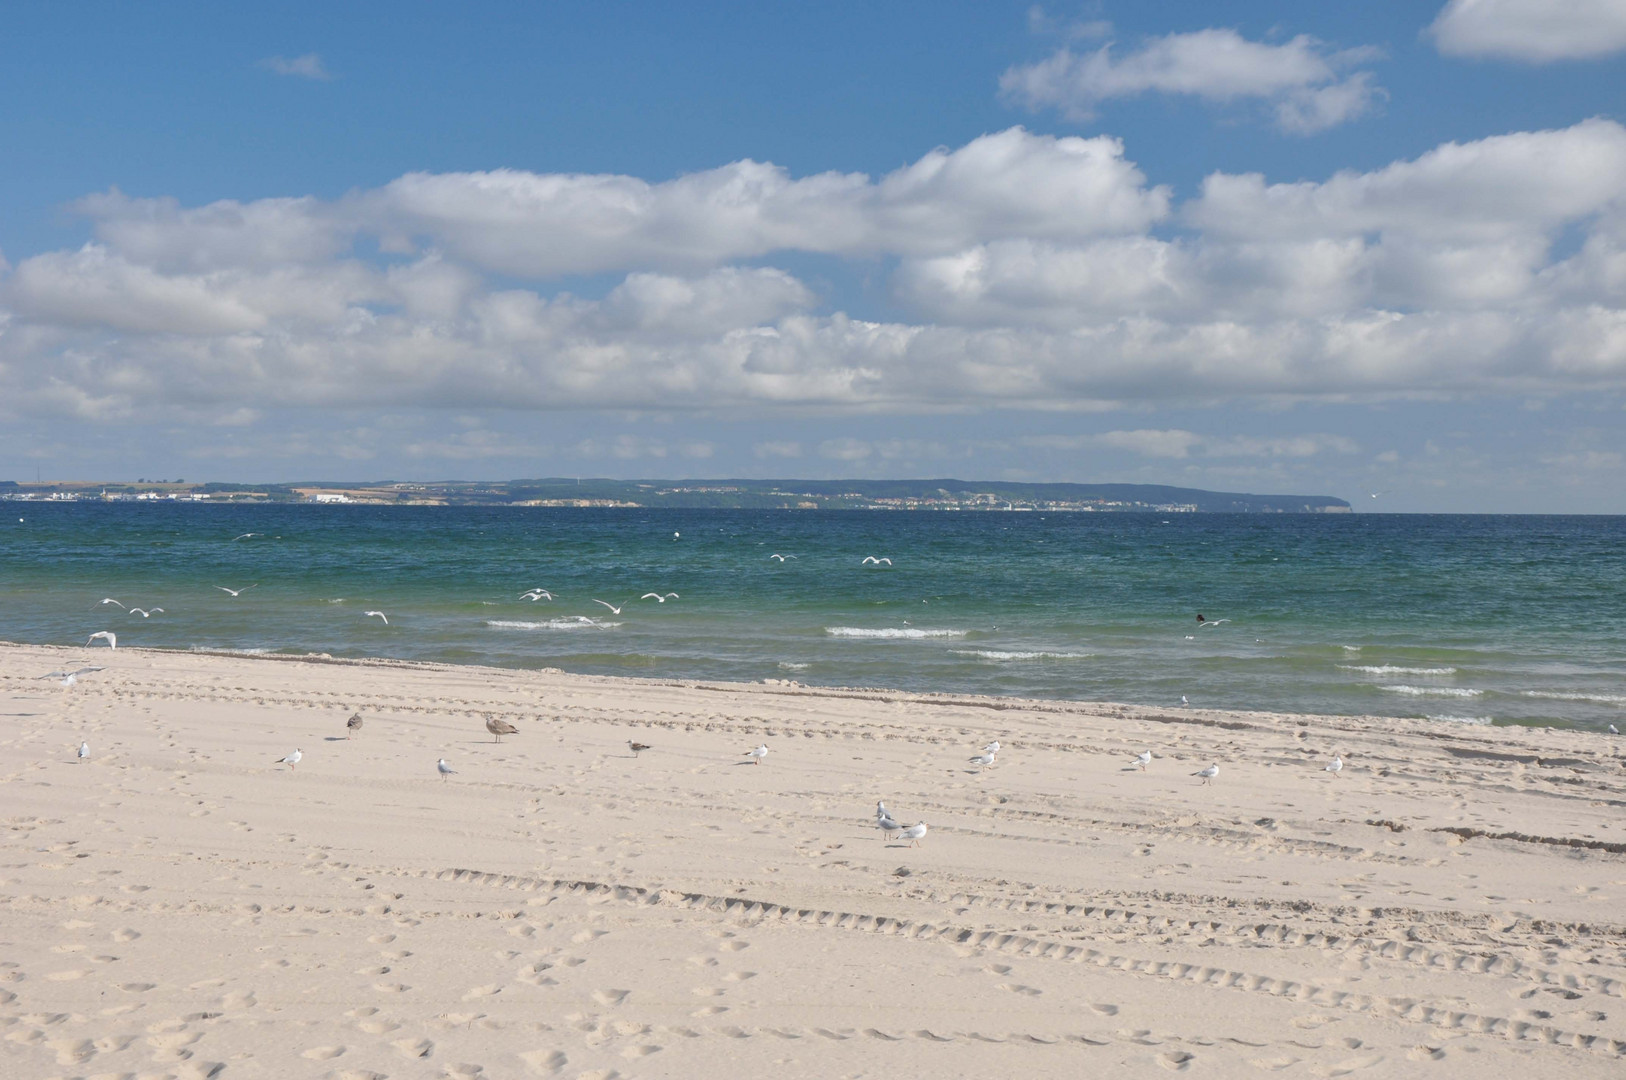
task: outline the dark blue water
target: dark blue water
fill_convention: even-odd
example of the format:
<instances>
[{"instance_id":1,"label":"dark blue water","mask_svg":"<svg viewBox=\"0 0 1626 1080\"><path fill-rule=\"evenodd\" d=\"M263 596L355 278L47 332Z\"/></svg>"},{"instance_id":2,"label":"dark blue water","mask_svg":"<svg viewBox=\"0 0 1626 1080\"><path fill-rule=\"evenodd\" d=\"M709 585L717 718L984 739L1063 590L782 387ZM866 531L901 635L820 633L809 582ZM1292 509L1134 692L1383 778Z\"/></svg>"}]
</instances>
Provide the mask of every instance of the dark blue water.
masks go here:
<instances>
[{"instance_id":1,"label":"dark blue water","mask_svg":"<svg viewBox=\"0 0 1626 1080\"><path fill-rule=\"evenodd\" d=\"M0 638L77 646L93 631L115 630L122 645L392 657L615 674L869 686L1174 705L1434 717L1442 721L1626 725L1626 517L1326 516L603 510L584 509L7 503L0 527ZM165 610L145 618L99 600ZM521 599L533 586L551 590L554 601ZM677 592L663 604L640 594ZM254 586L237 597L215 588Z\"/></svg>"}]
</instances>

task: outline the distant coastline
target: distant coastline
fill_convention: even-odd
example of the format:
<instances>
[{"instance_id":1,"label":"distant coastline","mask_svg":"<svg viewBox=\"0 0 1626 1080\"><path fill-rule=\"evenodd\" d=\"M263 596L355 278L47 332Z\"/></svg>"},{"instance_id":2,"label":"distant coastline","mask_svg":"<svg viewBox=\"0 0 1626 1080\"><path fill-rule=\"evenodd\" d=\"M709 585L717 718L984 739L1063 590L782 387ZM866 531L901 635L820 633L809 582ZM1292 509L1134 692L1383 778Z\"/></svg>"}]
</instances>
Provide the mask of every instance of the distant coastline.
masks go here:
<instances>
[{"instance_id":1,"label":"distant coastline","mask_svg":"<svg viewBox=\"0 0 1626 1080\"><path fill-rule=\"evenodd\" d=\"M144 502L309 503L328 504L636 508L1064 512L1249 513L1350 513L1351 503L1331 495L1265 495L1139 484L1022 483L949 479L903 480L619 480L596 478L549 478L498 482L456 481L428 482L317 482L274 484L169 481L24 483L0 480L0 500L39 502L113 501Z\"/></svg>"}]
</instances>

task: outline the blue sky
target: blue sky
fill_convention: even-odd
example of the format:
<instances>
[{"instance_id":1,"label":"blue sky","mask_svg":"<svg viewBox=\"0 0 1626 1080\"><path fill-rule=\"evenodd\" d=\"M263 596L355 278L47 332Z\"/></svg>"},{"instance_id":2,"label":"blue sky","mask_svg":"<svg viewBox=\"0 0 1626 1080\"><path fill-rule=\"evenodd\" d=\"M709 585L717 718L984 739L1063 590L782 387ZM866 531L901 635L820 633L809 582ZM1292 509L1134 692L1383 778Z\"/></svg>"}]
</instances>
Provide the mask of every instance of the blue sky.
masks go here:
<instances>
[{"instance_id":1,"label":"blue sky","mask_svg":"<svg viewBox=\"0 0 1626 1080\"><path fill-rule=\"evenodd\" d=\"M1322 492L1396 510L1626 512L1626 127L1626 0L1440 0L1439 4L712 4L697 12L656 4L288 5L257 13L201 4L32 6L12 14L0 44L0 364L0 477L249 479L612 476L938 476L1173 483L1232 490Z\"/></svg>"}]
</instances>

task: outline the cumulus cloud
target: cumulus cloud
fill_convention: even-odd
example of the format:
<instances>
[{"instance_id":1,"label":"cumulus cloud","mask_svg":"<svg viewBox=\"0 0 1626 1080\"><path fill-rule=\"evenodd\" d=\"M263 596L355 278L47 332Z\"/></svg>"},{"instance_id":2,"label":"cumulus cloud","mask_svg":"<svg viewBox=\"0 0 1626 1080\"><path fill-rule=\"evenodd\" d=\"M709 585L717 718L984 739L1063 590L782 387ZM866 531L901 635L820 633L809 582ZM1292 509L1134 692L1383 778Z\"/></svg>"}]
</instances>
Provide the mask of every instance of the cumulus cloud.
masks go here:
<instances>
[{"instance_id":1,"label":"cumulus cloud","mask_svg":"<svg viewBox=\"0 0 1626 1080\"><path fill-rule=\"evenodd\" d=\"M230 415L237 409L332 408L930 411L1000 408L1099 409L1123 403L1478 393L1536 393L1626 384L1626 128L1593 119L1568 128L1453 143L1374 170L1279 184L1257 174L1214 174L1178 208L1108 139L1050 139L1016 128L931 154L878 180L840 173L797 179L774 166L742 163L671 181L519 173L416 176L336 200L275 199L194 207L109 193L79 202L96 235L84 248L35 254L0 272L0 412L102 419L166 408ZM897 313L885 319L854 319L772 260L777 252L818 252L885 265ZM804 454L857 462L916 452L903 444L762 442L759 458ZM599 446L597 456L703 456L701 445L632 442ZM596 296L559 291L557 276L613 274ZM504 456L503 445L471 437L442 456ZM1185 454L1245 456L1250 444L1185 443ZM1284 460L1299 443L1249 452Z\"/></svg>"},{"instance_id":2,"label":"cumulus cloud","mask_svg":"<svg viewBox=\"0 0 1626 1080\"><path fill-rule=\"evenodd\" d=\"M1453 56L1507 59L1532 63L1596 58L1626 50L1626 2L1619 0L1471 0L1450 0L1427 30L1441 52Z\"/></svg>"},{"instance_id":3,"label":"cumulus cloud","mask_svg":"<svg viewBox=\"0 0 1626 1080\"><path fill-rule=\"evenodd\" d=\"M326 69L319 54L313 52L290 58L279 55L266 58L260 62L260 66L277 74L319 81L330 81L333 77Z\"/></svg>"},{"instance_id":4,"label":"cumulus cloud","mask_svg":"<svg viewBox=\"0 0 1626 1080\"><path fill-rule=\"evenodd\" d=\"M1217 28L1150 38L1133 51L1115 55L1113 42L1081 55L1066 46L1038 63L1012 67L1001 76L1001 91L1010 99L1035 109L1053 106L1072 119L1091 120L1100 102L1150 93L1186 95L1221 104L1251 99L1267 104L1282 130L1302 135L1324 130L1364 115L1384 92L1373 83L1371 72L1350 69L1377 56L1372 49L1334 50L1313 38L1301 35L1281 44L1249 41L1232 29Z\"/></svg>"}]
</instances>

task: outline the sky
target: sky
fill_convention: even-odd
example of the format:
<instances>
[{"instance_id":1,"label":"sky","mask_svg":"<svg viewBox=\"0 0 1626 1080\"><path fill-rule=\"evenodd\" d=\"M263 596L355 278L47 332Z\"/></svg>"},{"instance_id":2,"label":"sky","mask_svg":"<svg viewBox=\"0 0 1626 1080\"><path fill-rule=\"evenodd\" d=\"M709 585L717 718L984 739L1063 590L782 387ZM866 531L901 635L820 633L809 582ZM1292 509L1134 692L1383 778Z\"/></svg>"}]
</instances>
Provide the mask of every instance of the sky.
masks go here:
<instances>
[{"instance_id":1,"label":"sky","mask_svg":"<svg viewBox=\"0 0 1626 1080\"><path fill-rule=\"evenodd\" d=\"M543 476L965 479L1159 483L1233 491L1337 495L1364 511L1626 513L1626 0L1437 0L1334 5L1271 2L893 3L393 3L19 5L0 35L0 480L491 480Z\"/></svg>"}]
</instances>

